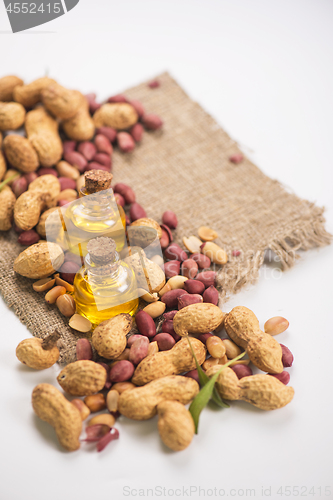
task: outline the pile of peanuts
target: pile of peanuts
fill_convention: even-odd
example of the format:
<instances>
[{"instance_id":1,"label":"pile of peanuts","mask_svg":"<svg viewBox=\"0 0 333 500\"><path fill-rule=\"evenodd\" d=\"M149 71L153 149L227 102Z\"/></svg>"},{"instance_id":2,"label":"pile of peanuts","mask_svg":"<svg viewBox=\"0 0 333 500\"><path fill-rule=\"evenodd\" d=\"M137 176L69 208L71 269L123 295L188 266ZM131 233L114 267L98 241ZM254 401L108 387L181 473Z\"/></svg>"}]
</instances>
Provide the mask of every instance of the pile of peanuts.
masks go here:
<instances>
[{"instance_id":1,"label":"pile of peanuts","mask_svg":"<svg viewBox=\"0 0 333 500\"><path fill-rule=\"evenodd\" d=\"M123 95L110 96L104 103L97 103L95 94L82 95L79 91L66 89L49 77L41 78L25 85L21 79L15 76L0 77L0 232L12 228L15 200L30 189L30 185L39 177L51 175L58 179L59 185L52 201L42 208L42 211L55 205L62 206L76 199L84 182L84 172L96 169L112 171L112 156L114 147L118 147L121 152L130 153L141 142L144 130L153 131L163 128L163 121L158 115L146 112L141 102L129 99ZM14 221L14 228L19 235L18 242L25 246L33 245L46 235L38 233L37 227L24 229ZM125 203L119 192L119 204Z\"/></svg>"},{"instance_id":2,"label":"pile of peanuts","mask_svg":"<svg viewBox=\"0 0 333 500\"><path fill-rule=\"evenodd\" d=\"M282 408L292 400L295 391L288 385L289 373L283 368L292 366L293 356L287 347L277 342L273 336L285 331L290 323L280 316L268 319L262 332L255 314L245 307L236 307L226 314L218 307L219 295L216 286L217 273L211 269L211 265L224 266L230 257L215 241L219 236L214 229L204 226L198 228L198 234L182 238L187 252L174 241L172 232L178 225L177 215L168 209L162 216L161 224L148 218L144 208L137 203L133 188L120 182L113 187L117 203L125 208L127 225L151 227L157 232L165 257L160 261L148 261L154 276L158 278L154 289L143 289L141 307L134 319L129 314L120 314L99 324L91 334L91 322L76 313L73 280L82 263L72 252L63 252L59 245L45 242L45 222L50 211L76 199L84 182L84 173L93 169L111 171L113 147L117 146L124 153L130 153L140 141L144 130L158 130L164 125L158 116L145 112L141 103L121 95L112 96L104 103L97 103L95 93L84 96L79 91L66 89L50 78L41 78L27 85L19 77L9 76L0 80L0 232L14 227L20 244L27 247L14 261L14 272L35 280L32 287L37 293L45 292L45 301L51 305L55 304L74 330L88 335L76 342L76 360L63 368L56 379L70 400L52 384L38 383L32 394L33 409L38 416L53 426L61 445L68 451L78 450L82 441L95 442L99 452L120 435L115 422L121 416L137 420L146 420L158 415L158 430L163 443L172 450L179 451L188 447L195 435L195 423L187 406L200 394L200 380L197 363L209 378L215 376L217 393L225 400L243 400L263 410ZM16 355L21 362L33 369L47 369L59 360L59 333L55 332L44 339L32 338L24 340L17 346ZM239 164L244 160L241 153L229 157L230 163ZM95 413L87 422L85 439L80 441L82 422ZM24 126L25 136L12 132ZM242 251L234 249L231 256L238 257ZM160 85L155 81L149 85L152 90ZM252 365L263 373L253 374ZM237 359L243 352L248 358Z\"/></svg>"}]
</instances>

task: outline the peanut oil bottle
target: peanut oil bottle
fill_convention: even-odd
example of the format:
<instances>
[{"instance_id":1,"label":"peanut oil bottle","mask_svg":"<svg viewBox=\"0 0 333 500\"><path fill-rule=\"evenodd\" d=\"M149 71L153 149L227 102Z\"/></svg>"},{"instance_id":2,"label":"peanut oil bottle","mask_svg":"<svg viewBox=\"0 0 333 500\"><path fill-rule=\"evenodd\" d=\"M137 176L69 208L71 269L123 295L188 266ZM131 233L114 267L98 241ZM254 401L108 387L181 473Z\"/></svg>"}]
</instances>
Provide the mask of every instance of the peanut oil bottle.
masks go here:
<instances>
[{"instance_id":1,"label":"peanut oil bottle","mask_svg":"<svg viewBox=\"0 0 333 500\"><path fill-rule=\"evenodd\" d=\"M76 304L77 312L89 319L94 328L101 322L121 313L135 314L139 304L136 278L134 272L130 266L120 259L116 249L116 243L112 238L104 237L98 237L89 241L86 247L87 253L84 259L85 263L77 274L74 281L74 296Z\"/></svg>"},{"instance_id":2,"label":"peanut oil bottle","mask_svg":"<svg viewBox=\"0 0 333 500\"><path fill-rule=\"evenodd\" d=\"M116 251L121 251L125 243L125 233L126 223L125 214L122 207L118 206L115 200L113 191L110 186L113 175L108 172L100 170L92 170L85 173L85 185L81 189L79 199L71 203L64 213L64 225L65 230L64 239L67 243L67 248L74 253L83 256L87 253L86 248L87 242L92 238L102 236L110 237L116 242Z\"/></svg>"}]
</instances>

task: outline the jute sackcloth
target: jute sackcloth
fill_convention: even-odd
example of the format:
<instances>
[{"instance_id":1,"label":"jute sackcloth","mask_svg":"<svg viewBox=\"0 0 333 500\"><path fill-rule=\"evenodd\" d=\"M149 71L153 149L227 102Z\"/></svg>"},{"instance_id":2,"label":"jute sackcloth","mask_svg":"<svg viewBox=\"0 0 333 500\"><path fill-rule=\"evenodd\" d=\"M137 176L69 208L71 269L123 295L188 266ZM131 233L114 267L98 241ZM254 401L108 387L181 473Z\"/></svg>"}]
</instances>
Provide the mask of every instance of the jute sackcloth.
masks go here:
<instances>
[{"instance_id":1,"label":"jute sackcloth","mask_svg":"<svg viewBox=\"0 0 333 500\"><path fill-rule=\"evenodd\" d=\"M229 161L230 156L240 152L236 142L195 102L191 100L177 83L165 72L158 77L161 86L152 90L145 82L127 91L126 96L141 100L147 112L159 114L164 122L163 130L144 133L142 141L131 154L121 154L116 150L113 157L114 182L128 183L135 191L138 201L146 210L147 216L160 221L163 212L171 208L177 215L179 223L174 235L175 241L182 245L183 236L197 235L198 228L203 225L209 226L218 232L219 238L215 241L227 251L230 260L222 269L217 265L218 276L217 281L222 296L236 292L242 287L256 280L267 249L274 251L279 258L284 269L293 265L299 250L328 244L331 238L324 226L323 209L286 191L279 182L264 175L247 157L239 165ZM14 260L23 249L16 242L17 236L13 231L1 235L0 246L0 290L6 302L35 336L43 337L57 328L62 334L61 362L67 362L75 359L75 344L79 336L68 327L68 320L61 315L54 306L46 305L43 295L32 291L32 281L15 275L12 269ZM234 250L240 250L240 255L232 256Z\"/></svg>"}]
</instances>

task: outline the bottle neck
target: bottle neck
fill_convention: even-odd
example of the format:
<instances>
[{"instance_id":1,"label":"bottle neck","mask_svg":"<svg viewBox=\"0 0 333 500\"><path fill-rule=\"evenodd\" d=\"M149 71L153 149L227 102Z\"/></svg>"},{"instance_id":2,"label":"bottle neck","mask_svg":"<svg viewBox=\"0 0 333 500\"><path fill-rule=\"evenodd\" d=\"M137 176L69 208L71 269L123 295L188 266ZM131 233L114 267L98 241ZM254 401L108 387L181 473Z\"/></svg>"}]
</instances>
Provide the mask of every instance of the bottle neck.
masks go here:
<instances>
[{"instance_id":1,"label":"bottle neck","mask_svg":"<svg viewBox=\"0 0 333 500\"><path fill-rule=\"evenodd\" d=\"M114 261L103 264L96 264L91 257L89 253L85 256L85 271L88 278L90 280L97 282L108 280L109 281L116 280L119 275L120 269L120 260L119 255L116 251L115 254Z\"/></svg>"},{"instance_id":2,"label":"bottle neck","mask_svg":"<svg viewBox=\"0 0 333 500\"><path fill-rule=\"evenodd\" d=\"M91 217L98 218L102 218L105 216L110 217L110 211L114 212L115 215L119 217L118 213L118 209L117 205L112 188L94 193L88 192L85 187L82 187L80 191L81 204L80 205L80 211L82 215L84 214Z\"/></svg>"}]
</instances>

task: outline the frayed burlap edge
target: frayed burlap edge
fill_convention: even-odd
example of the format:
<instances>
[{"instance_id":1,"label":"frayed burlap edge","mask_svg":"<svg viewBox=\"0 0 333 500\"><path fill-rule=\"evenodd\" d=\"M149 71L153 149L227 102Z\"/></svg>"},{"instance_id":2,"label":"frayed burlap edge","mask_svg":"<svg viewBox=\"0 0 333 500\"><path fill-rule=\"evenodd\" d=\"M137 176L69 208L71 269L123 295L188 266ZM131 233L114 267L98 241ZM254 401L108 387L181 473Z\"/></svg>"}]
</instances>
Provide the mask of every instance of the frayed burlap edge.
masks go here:
<instances>
[{"instance_id":1,"label":"frayed burlap edge","mask_svg":"<svg viewBox=\"0 0 333 500\"><path fill-rule=\"evenodd\" d=\"M171 208L178 214L179 224L173 239L181 245L183 236L195 235L199 225L209 225L219 232L219 238L216 242L228 252L229 262L221 268L216 266L218 287L224 302L231 295L257 280L267 249L273 251L279 257L282 269L289 269L299 256L296 251L330 244L331 236L325 229L324 210L307 201L287 192L280 183L267 177L246 156L241 164L235 165L229 161L230 155L240 153L237 143L196 103L192 101L170 75L164 73L158 77L162 86L152 91L145 82L127 91L127 95L142 101L147 111L160 114L164 121L163 131L145 133L141 142L130 156L122 154L116 150L114 154L114 182L125 182L133 187L137 195L137 201L145 207L148 216L160 221L163 212ZM13 273L13 261L23 249L17 242L17 235L11 231L0 236L0 290L6 303L35 336L43 338L58 328L61 335L60 362L65 364L75 360L75 348L77 339L85 336L72 330L68 325L68 319L63 317L55 307L45 303L44 296L33 291L32 286L33 281ZM239 250L239 256L233 256L233 250Z\"/></svg>"},{"instance_id":2,"label":"frayed burlap edge","mask_svg":"<svg viewBox=\"0 0 333 500\"><path fill-rule=\"evenodd\" d=\"M217 282L220 293L221 299L225 301L232 295L240 291L243 287L255 284L259 277L259 272L264 260L267 250L271 250L277 257L283 271L290 269L300 257L298 251L302 250L305 251L317 247L322 247L330 244L332 240L332 235L325 228L324 208L320 208L313 205L311 206L313 218L310 223L305 223L294 229L290 228L284 233L278 235L264 246L254 252L250 250L243 254L237 257L230 257L231 260L222 268L217 270Z\"/></svg>"}]
</instances>

